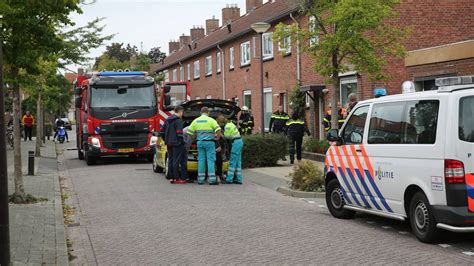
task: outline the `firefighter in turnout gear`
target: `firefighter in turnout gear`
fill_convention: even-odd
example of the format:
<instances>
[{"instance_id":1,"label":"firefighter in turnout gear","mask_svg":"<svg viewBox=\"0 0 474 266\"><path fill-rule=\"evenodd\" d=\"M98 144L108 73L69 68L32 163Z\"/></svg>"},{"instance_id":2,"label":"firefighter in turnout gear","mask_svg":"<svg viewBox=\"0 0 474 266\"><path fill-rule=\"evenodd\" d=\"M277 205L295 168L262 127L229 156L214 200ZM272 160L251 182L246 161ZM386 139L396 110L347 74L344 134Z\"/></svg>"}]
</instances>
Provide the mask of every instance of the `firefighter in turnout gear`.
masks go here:
<instances>
[{"instance_id":1,"label":"firefighter in turnout gear","mask_svg":"<svg viewBox=\"0 0 474 266\"><path fill-rule=\"evenodd\" d=\"M228 172L226 180L224 183L242 184L242 158L243 142L240 134L238 129L235 124L230 121L226 121L224 134L224 138L231 143L231 152Z\"/></svg>"},{"instance_id":2,"label":"firefighter in turnout gear","mask_svg":"<svg viewBox=\"0 0 474 266\"><path fill-rule=\"evenodd\" d=\"M198 184L200 185L204 184L206 173L206 163L207 161L208 181L210 185L216 185L218 184L215 173L216 149L216 139L220 139L221 129L216 120L209 116L209 109L206 107L201 107L201 116L195 119L191 124L186 133L197 138L198 156Z\"/></svg>"},{"instance_id":3,"label":"firefighter in turnout gear","mask_svg":"<svg viewBox=\"0 0 474 266\"><path fill-rule=\"evenodd\" d=\"M248 107L243 105L239 120L239 128L240 134L245 135L251 135L254 127L254 118L251 113Z\"/></svg>"},{"instance_id":4,"label":"firefighter in turnout gear","mask_svg":"<svg viewBox=\"0 0 474 266\"><path fill-rule=\"evenodd\" d=\"M290 163L293 164L295 157L295 149L296 151L296 157L299 162L302 157L302 145L304 133L307 133L309 137L311 134L307 126L305 121L295 112L293 112L291 118L286 124L287 130L287 134L289 139L290 145Z\"/></svg>"},{"instance_id":5,"label":"firefighter in turnout gear","mask_svg":"<svg viewBox=\"0 0 474 266\"><path fill-rule=\"evenodd\" d=\"M271 117L270 122L269 129L270 127L270 132L277 133L285 133L286 129L286 123L288 122L289 118L288 114L287 113L283 111L283 106L279 106L279 107L278 111L274 112Z\"/></svg>"},{"instance_id":6,"label":"firefighter in turnout gear","mask_svg":"<svg viewBox=\"0 0 474 266\"><path fill-rule=\"evenodd\" d=\"M327 133L331 128L331 117L332 119L331 110L331 104L328 105L329 109L326 113L325 117L323 121L324 128ZM338 126L340 129L345 121L346 113L346 109L342 108L342 106L340 102L338 102L338 111L339 109L338 116Z\"/></svg>"}]
</instances>

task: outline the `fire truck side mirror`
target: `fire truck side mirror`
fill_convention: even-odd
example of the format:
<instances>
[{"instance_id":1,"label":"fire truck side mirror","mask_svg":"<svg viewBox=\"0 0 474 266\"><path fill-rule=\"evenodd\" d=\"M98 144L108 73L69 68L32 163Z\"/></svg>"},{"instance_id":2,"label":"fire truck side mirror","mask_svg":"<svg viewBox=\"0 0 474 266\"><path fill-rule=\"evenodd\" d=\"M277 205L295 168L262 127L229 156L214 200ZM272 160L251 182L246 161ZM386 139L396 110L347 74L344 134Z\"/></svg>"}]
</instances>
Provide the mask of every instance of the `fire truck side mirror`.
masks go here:
<instances>
[{"instance_id":1,"label":"fire truck side mirror","mask_svg":"<svg viewBox=\"0 0 474 266\"><path fill-rule=\"evenodd\" d=\"M75 107L77 108L81 108L82 106L82 97L80 96L76 96L75 99Z\"/></svg>"},{"instance_id":2,"label":"fire truck side mirror","mask_svg":"<svg viewBox=\"0 0 474 266\"><path fill-rule=\"evenodd\" d=\"M168 94L171 90L171 86L169 85L165 85L163 89L165 94Z\"/></svg>"}]
</instances>

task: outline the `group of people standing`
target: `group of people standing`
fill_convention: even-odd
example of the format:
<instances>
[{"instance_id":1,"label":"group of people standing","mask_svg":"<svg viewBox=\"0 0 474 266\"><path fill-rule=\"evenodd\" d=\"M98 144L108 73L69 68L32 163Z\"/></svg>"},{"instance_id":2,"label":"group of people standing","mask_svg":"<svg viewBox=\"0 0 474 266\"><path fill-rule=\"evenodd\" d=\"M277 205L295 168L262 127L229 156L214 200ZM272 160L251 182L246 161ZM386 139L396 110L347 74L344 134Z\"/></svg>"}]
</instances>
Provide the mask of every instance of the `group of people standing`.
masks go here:
<instances>
[{"instance_id":1,"label":"group of people standing","mask_svg":"<svg viewBox=\"0 0 474 266\"><path fill-rule=\"evenodd\" d=\"M35 125L35 120L34 116L29 112L31 111L26 111L26 113L25 113L20 121L20 126L23 128L24 132L23 137L24 135L24 141L28 141L26 140L32 141L33 129L34 123ZM10 117L9 121L7 125L9 127L13 126L13 115L10 115Z\"/></svg>"},{"instance_id":2,"label":"group of people standing","mask_svg":"<svg viewBox=\"0 0 474 266\"><path fill-rule=\"evenodd\" d=\"M242 166L241 159L243 147L243 143L240 132L235 124L222 115L218 115L217 120L209 116L209 107L201 107L201 115L197 118L193 120L189 127L183 129L183 123L182 118L184 110L182 106L176 106L174 110L174 114L168 118L160 129L161 135L168 149L168 177L171 184L185 184L188 182L187 163L188 150L192 143L196 140L198 153L198 184L202 186L205 182L207 169L207 180L210 185L216 185L220 183L227 184L242 184ZM229 166L227 175L224 179L222 172L223 157L225 152L226 142L230 143L231 151ZM217 163L217 174L216 171L216 161Z\"/></svg>"},{"instance_id":3,"label":"group of people standing","mask_svg":"<svg viewBox=\"0 0 474 266\"><path fill-rule=\"evenodd\" d=\"M354 93L350 93L348 96L347 108L344 108L340 101L337 105L338 113L338 128L341 128L347 117L355 106L357 105L357 95ZM331 128L331 121L332 117L331 102L328 107L329 109L326 113L323 121L323 125L326 132L328 132Z\"/></svg>"}]
</instances>

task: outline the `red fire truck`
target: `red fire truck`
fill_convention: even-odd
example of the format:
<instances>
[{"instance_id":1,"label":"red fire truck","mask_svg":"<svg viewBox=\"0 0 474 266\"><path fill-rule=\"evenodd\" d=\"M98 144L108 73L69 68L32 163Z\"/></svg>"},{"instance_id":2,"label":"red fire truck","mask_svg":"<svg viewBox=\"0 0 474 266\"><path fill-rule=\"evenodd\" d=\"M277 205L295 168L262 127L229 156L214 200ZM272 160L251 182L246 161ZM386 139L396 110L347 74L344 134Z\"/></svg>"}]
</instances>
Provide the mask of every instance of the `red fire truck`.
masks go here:
<instances>
[{"instance_id":1,"label":"red fire truck","mask_svg":"<svg viewBox=\"0 0 474 266\"><path fill-rule=\"evenodd\" d=\"M154 79L145 72L96 72L83 76L79 76L76 81L75 88L76 126L78 157L85 160L88 165L94 164L102 157L116 155L125 155L145 157L151 162L153 158L153 148L158 140L157 134L161 125L170 114L173 107L189 100L189 82L181 82L167 83L157 91Z\"/></svg>"}]
</instances>

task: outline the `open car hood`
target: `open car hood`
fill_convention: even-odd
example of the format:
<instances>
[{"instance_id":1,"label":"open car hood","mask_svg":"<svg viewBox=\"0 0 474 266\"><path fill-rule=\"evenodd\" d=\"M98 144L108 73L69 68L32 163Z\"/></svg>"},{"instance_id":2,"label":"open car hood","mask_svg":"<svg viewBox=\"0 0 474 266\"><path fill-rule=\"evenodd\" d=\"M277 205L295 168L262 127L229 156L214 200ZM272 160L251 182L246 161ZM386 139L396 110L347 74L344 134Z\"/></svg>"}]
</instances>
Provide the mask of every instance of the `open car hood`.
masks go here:
<instances>
[{"instance_id":1,"label":"open car hood","mask_svg":"<svg viewBox=\"0 0 474 266\"><path fill-rule=\"evenodd\" d=\"M210 114L211 117L215 118L219 115L224 115L228 119L235 120L236 116L240 111L240 107L237 106L235 102L228 101L224 100L214 99L203 99L201 100L194 100L183 103L182 105L184 109L183 119L186 124L186 122L190 123L193 120L201 115L201 108L205 106L209 108Z\"/></svg>"}]
</instances>

